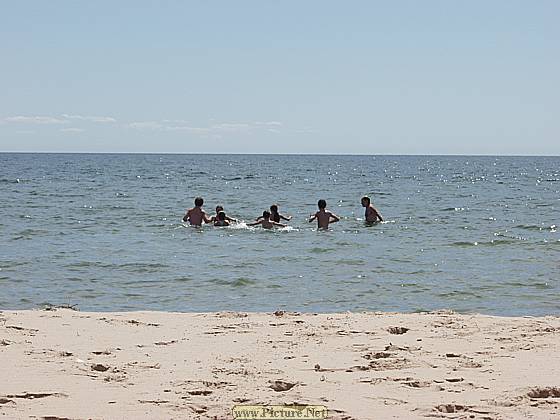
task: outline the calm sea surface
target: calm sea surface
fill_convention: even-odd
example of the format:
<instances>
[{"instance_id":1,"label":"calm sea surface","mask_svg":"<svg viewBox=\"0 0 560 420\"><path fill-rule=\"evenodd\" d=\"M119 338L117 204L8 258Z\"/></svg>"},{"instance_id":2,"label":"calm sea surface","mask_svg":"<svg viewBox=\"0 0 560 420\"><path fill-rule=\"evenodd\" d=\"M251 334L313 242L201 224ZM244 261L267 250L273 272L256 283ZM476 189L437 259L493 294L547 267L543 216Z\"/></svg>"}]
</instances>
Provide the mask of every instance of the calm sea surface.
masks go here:
<instances>
[{"instance_id":1,"label":"calm sea surface","mask_svg":"<svg viewBox=\"0 0 560 420\"><path fill-rule=\"evenodd\" d=\"M279 309L329 312L351 310L412 311L448 308L459 311L512 315L560 314L560 157L323 156L0 154L0 309L36 308L46 304L76 304L82 310L111 310L215 311L220 310L269 311ZM204 197L206 210L211 214L216 204L223 204L229 215L250 222L272 203L278 203L282 213L294 216L287 229L265 231L242 224L228 228L186 228L180 220L197 195ZM327 232L319 232L305 220L315 211L318 198L326 198L329 208L343 218ZM388 222L369 227L364 225L360 196L368 193Z\"/></svg>"}]
</instances>

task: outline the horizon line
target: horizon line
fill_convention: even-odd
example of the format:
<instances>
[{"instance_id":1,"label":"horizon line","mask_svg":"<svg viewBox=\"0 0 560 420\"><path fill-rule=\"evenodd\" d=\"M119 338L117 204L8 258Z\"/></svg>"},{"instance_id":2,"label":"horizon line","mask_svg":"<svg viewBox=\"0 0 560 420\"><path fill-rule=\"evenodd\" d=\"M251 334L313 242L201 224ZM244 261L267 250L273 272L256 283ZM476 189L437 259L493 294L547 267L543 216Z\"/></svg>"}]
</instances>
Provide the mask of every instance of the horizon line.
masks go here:
<instances>
[{"instance_id":1,"label":"horizon line","mask_svg":"<svg viewBox=\"0 0 560 420\"><path fill-rule=\"evenodd\" d=\"M196 152L107 152L85 151L0 151L0 154L40 154L97 155L192 155L237 156L249 155L256 156L435 156L442 157L447 156L451 157L455 156L470 157L560 157L560 154L491 154L475 153L471 154L449 153L435 153L431 154L411 153L381 153L377 154L359 153L249 153L236 152L230 153Z\"/></svg>"}]
</instances>

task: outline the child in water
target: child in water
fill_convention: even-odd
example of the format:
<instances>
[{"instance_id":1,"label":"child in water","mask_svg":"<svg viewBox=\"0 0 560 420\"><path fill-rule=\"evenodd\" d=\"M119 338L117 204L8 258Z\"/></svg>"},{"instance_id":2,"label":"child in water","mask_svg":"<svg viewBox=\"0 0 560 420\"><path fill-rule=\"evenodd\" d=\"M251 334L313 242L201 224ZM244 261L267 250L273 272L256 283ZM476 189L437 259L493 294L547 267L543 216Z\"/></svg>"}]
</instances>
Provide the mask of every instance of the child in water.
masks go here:
<instances>
[{"instance_id":1,"label":"child in water","mask_svg":"<svg viewBox=\"0 0 560 420\"><path fill-rule=\"evenodd\" d=\"M326 202L323 198L318 201L318 206L319 210L308 221L310 224L313 220L317 219L319 229L328 229L329 223L337 222L341 219L336 215L326 209Z\"/></svg>"},{"instance_id":2,"label":"child in water","mask_svg":"<svg viewBox=\"0 0 560 420\"><path fill-rule=\"evenodd\" d=\"M207 216L206 212L202 208L204 200L200 197L196 197L194 203L195 207L188 209L185 215L182 220L185 222L189 221L190 225L197 226L201 226L203 222L207 223L211 223L211 219Z\"/></svg>"},{"instance_id":3,"label":"child in water","mask_svg":"<svg viewBox=\"0 0 560 420\"><path fill-rule=\"evenodd\" d=\"M292 217L290 216L285 216L283 215L278 212L278 204L274 204L270 206L271 219L275 222L280 223L280 220L290 221Z\"/></svg>"},{"instance_id":4,"label":"child in water","mask_svg":"<svg viewBox=\"0 0 560 420\"><path fill-rule=\"evenodd\" d=\"M260 225L265 229L271 229L275 226L282 227L286 227L286 225L270 220L272 214L268 211L266 209L263 213L262 218L260 218L255 222L247 224L247 226L255 226Z\"/></svg>"},{"instance_id":5,"label":"child in water","mask_svg":"<svg viewBox=\"0 0 560 420\"><path fill-rule=\"evenodd\" d=\"M366 223L375 223L380 221L384 221L381 215L375 207L371 204L371 199L367 196L365 196L361 198L361 202L362 206L366 208L365 211L365 219Z\"/></svg>"},{"instance_id":6,"label":"child in water","mask_svg":"<svg viewBox=\"0 0 560 420\"><path fill-rule=\"evenodd\" d=\"M279 213L278 210L278 204L274 204L270 206L270 219L275 222L280 223L281 220L290 221L292 217L290 216L285 216ZM257 221L262 220L263 216L260 216L256 219Z\"/></svg>"},{"instance_id":7,"label":"child in water","mask_svg":"<svg viewBox=\"0 0 560 420\"><path fill-rule=\"evenodd\" d=\"M219 213L223 211L225 215L224 208L222 205L217 205L216 208L216 215L211 218L212 221L215 222L218 220L219 220ZM226 215L224 220L225 220L229 222L237 222L237 220Z\"/></svg>"},{"instance_id":8,"label":"child in water","mask_svg":"<svg viewBox=\"0 0 560 420\"><path fill-rule=\"evenodd\" d=\"M224 211L220 211L217 215L214 222L214 226L218 227L222 227L229 226L230 224Z\"/></svg>"}]
</instances>

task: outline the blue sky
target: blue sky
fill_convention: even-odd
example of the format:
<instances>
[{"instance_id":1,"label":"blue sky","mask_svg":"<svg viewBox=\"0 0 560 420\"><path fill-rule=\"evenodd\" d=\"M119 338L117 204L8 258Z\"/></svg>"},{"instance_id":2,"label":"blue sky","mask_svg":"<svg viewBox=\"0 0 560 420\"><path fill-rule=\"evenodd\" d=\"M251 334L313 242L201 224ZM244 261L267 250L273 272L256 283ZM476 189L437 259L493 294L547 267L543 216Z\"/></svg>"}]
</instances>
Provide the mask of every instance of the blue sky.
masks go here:
<instances>
[{"instance_id":1,"label":"blue sky","mask_svg":"<svg viewBox=\"0 0 560 420\"><path fill-rule=\"evenodd\" d=\"M0 151L264 153L473 154L560 154L560 120L558 116L560 92L560 1L484 1L452 2L444 0L419 2L335 1L161 1L29 1L3 2L0 17Z\"/></svg>"}]
</instances>

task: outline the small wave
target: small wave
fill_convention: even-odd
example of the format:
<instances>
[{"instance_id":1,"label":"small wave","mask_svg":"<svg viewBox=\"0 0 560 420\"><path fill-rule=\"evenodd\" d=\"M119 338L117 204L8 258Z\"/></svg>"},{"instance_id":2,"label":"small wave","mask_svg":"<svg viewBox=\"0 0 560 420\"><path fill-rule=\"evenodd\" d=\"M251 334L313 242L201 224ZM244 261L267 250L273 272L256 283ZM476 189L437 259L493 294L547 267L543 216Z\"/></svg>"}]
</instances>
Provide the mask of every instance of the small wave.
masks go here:
<instances>
[{"instance_id":1,"label":"small wave","mask_svg":"<svg viewBox=\"0 0 560 420\"><path fill-rule=\"evenodd\" d=\"M532 231L539 231L543 230L544 227L543 226L533 225L517 225L513 227L517 229L522 229Z\"/></svg>"},{"instance_id":2,"label":"small wave","mask_svg":"<svg viewBox=\"0 0 560 420\"><path fill-rule=\"evenodd\" d=\"M361 260L345 259L339 259L335 261L335 264L347 265L354 266L363 265L367 264L365 262Z\"/></svg>"},{"instance_id":3,"label":"small wave","mask_svg":"<svg viewBox=\"0 0 560 420\"><path fill-rule=\"evenodd\" d=\"M468 291L453 291L451 292L442 292L437 294L438 297L447 298L464 298L471 297L480 299L482 296L476 293Z\"/></svg>"},{"instance_id":4,"label":"small wave","mask_svg":"<svg viewBox=\"0 0 560 420\"><path fill-rule=\"evenodd\" d=\"M233 223L228 226L227 229L234 230L253 230L253 227L248 226L246 223L247 222L240 222L236 223Z\"/></svg>"},{"instance_id":5,"label":"small wave","mask_svg":"<svg viewBox=\"0 0 560 420\"><path fill-rule=\"evenodd\" d=\"M25 180L17 178L16 179L0 178L0 184L8 184L21 183L25 181Z\"/></svg>"},{"instance_id":6,"label":"small wave","mask_svg":"<svg viewBox=\"0 0 560 420\"><path fill-rule=\"evenodd\" d=\"M541 225L515 225L514 228L532 231L550 231L554 232L557 228L556 225L547 226Z\"/></svg>"},{"instance_id":7,"label":"small wave","mask_svg":"<svg viewBox=\"0 0 560 420\"><path fill-rule=\"evenodd\" d=\"M450 246L465 247L476 246L480 244L477 242L472 242L458 241L450 244Z\"/></svg>"},{"instance_id":8,"label":"small wave","mask_svg":"<svg viewBox=\"0 0 560 420\"><path fill-rule=\"evenodd\" d=\"M310 251L312 253L317 253L317 254L330 252L335 250L331 248L327 248L313 247L315 248L311 248Z\"/></svg>"},{"instance_id":9,"label":"small wave","mask_svg":"<svg viewBox=\"0 0 560 420\"><path fill-rule=\"evenodd\" d=\"M223 279L213 279L209 281L211 282L220 285L235 287L243 287L253 285L257 283L255 281L244 277L240 277L232 281L230 281Z\"/></svg>"},{"instance_id":10,"label":"small wave","mask_svg":"<svg viewBox=\"0 0 560 420\"><path fill-rule=\"evenodd\" d=\"M45 235L49 233L47 230L33 229L25 229L21 231L14 234L16 235L11 239L14 240L27 239L31 239L35 236L40 236Z\"/></svg>"},{"instance_id":11,"label":"small wave","mask_svg":"<svg viewBox=\"0 0 560 420\"><path fill-rule=\"evenodd\" d=\"M522 237L512 238L508 237L503 239L495 239L488 241L478 241L472 242L460 241L451 243L450 246L465 247L472 247L476 246L483 247L490 247L495 246L510 245L515 244L521 241L526 241L527 239Z\"/></svg>"},{"instance_id":12,"label":"small wave","mask_svg":"<svg viewBox=\"0 0 560 420\"><path fill-rule=\"evenodd\" d=\"M299 230L299 229L292 226L285 226L287 227L280 228L279 231L284 232L300 231Z\"/></svg>"},{"instance_id":13,"label":"small wave","mask_svg":"<svg viewBox=\"0 0 560 420\"><path fill-rule=\"evenodd\" d=\"M156 272L169 266L163 264L157 263L126 263L122 264L108 263L93 261L82 261L75 263L68 264L64 267L71 269L77 269L93 267L98 268L119 270L120 269L128 271L137 273Z\"/></svg>"}]
</instances>

